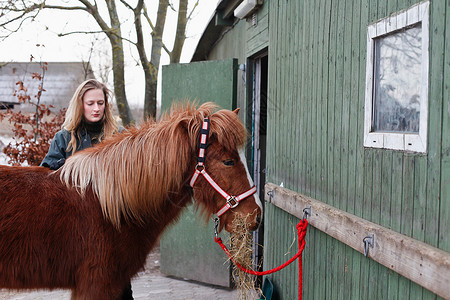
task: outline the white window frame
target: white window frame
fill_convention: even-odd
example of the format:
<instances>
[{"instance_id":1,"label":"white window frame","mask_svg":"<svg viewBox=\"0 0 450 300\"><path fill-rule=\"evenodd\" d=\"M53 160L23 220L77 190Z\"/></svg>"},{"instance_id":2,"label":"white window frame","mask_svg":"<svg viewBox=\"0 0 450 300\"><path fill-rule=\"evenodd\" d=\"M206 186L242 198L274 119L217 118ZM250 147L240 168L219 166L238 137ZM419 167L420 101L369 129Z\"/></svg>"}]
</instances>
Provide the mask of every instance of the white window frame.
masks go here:
<instances>
[{"instance_id":1,"label":"white window frame","mask_svg":"<svg viewBox=\"0 0 450 300\"><path fill-rule=\"evenodd\" d=\"M365 94L364 141L364 147L390 149L417 152L426 153L427 145L428 103L429 43L429 1L425 1L417 4L404 11L388 17L368 26L367 35L366 87ZM419 133L413 133L373 132L373 113L374 63L375 38L379 37L421 22L422 30L422 60L421 64L422 70L420 104L420 118Z\"/></svg>"}]
</instances>

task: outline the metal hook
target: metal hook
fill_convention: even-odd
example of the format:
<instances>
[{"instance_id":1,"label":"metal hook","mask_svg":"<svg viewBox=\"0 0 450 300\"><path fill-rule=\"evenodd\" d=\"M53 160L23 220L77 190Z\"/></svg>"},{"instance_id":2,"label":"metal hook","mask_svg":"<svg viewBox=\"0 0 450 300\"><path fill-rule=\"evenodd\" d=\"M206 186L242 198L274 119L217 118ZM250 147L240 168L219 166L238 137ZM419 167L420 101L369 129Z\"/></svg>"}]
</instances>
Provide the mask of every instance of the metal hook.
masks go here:
<instances>
[{"instance_id":1,"label":"metal hook","mask_svg":"<svg viewBox=\"0 0 450 300\"><path fill-rule=\"evenodd\" d=\"M215 218L214 220L215 224L214 226L215 228L214 227L215 235L216 239L218 236L219 218Z\"/></svg>"},{"instance_id":2,"label":"metal hook","mask_svg":"<svg viewBox=\"0 0 450 300\"><path fill-rule=\"evenodd\" d=\"M269 201L267 202L271 203L272 202L273 194L273 190L269 191L268 190L267 194L269 197Z\"/></svg>"},{"instance_id":3,"label":"metal hook","mask_svg":"<svg viewBox=\"0 0 450 300\"><path fill-rule=\"evenodd\" d=\"M303 211L303 215L302 219L307 219L308 216L311 216L311 206L304 208Z\"/></svg>"},{"instance_id":4,"label":"metal hook","mask_svg":"<svg viewBox=\"0 0 450 300\"><path fill-rule=\"evenodd\" d=\"M364 256L367 257L369 252L369 247L372 248L374 247L374 235L372 234L370 234L363 239L364 247Z\"/></svg>"}]
</instances>

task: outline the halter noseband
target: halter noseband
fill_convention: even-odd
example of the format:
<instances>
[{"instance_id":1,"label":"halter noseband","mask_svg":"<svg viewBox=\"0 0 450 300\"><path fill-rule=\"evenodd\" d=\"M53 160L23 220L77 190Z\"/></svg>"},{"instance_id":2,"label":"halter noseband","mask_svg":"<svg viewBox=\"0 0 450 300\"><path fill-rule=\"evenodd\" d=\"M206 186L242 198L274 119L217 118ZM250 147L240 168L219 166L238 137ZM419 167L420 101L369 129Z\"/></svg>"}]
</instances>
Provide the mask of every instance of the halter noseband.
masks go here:
<instances>
[{"instance_id":1,"label":"halter noseband","mask_svg":"<svg viewBox=\"0 0 450 300\"><path fill-rule=\"evenodd\" d=\"M254 186L247 191L237 196L230 195L219 186L205 170L205 162L207 143L209 133L210 119L205 117L200 132L199 150L196 169L190 181L190 186L193 187L199 175L202 175L214 189L226 199L227 203L215 214L219 217L227 211L238 206L239 202L252 195L256 192L256 186Z\"/></svg>"}]
</instances>

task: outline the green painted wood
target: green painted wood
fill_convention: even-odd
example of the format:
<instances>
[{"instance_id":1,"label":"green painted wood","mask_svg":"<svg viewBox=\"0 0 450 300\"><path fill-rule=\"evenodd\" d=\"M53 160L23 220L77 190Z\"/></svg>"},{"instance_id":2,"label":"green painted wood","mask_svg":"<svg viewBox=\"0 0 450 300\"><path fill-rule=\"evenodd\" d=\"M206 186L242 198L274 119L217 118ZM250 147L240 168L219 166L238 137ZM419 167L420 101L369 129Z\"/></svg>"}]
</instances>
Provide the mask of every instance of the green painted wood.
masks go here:
<instances>
[{"instance_id":1,"label":"green painted wood","mask_svg":"<svg viewBox=\"0 0 450 300\"><path fill-rule=\"evenodd\" d=\"M322 134L323 130L327 127L327 102L323 100L326 99L328 90L327 80L322 80L328 76L328 65L322 63L322 57L327 54L329 39L329 28L318 16L322 15L324 19L328 21L331 17L331 13L330 9L331 1L322 1L321 5L325 5L326 9L317 8L312 16L319 25L313 27L318 27L319 33L314 35L319 37L316 45L317 55L315 58L316 62L316 69L317 77L316 82L318 87L312 91L317 90L317 95L313 100L317 105L317 131L314 136L318 138L316 150L311 150L317 154L318 165L317 176L313 183L316 186L321 186L322 188L314 188L313 191L319 198L325 196L327 192L327 176L326 172L327 160L327 136ZM310 255L314 258L315 264L311 268L316 272L314 286L314 294L309 295L308 299L316 295L320 298L324 298L326 294L326 289L323 283L326 282L326 275L329 267L327 263L318 256L313 253L323 253L323 247L327 242L327 236L319 232L314 235L317 239L315 244L316 250Z\"/></svg>"},{"instance_id":2,"label":"green painted wood","mask_svg":"<svg viewBox=\"0 0 450 300\"><path fill-rule=\"evenodd\" d=\"M268 30L269 24L269 19L267 11L267 5L264 5L262 11L258 11L257 16L257 21L255 26L250 22L247 23L247 31L246 29L247 42L246 51L248 57L256 53L262 49L268 46L269 40Z\"/></svg>"},{"instance_id":3,"label":"green painted wood","mask_svg":"<svg viewBox=\"0 0 450 300\"><path fill-rule=\"evenodd\" d=\"M286 95L289 99L288 107L294 108L298 106L298 101L309 101L310 96L305 97L304 94L308 93L306 88L302 91L300 86L308 86L308 84L299 84L297 83L309 80L311 82L313 73L311 71L311 76L306 76L308 73L308 65L313 68L310 57L305 57L306 52L304 47L307 43L302 37L302 32L314 30L305 26L303 19L307 17L308 11L311 15L309 3L297 1L296 3L292 3L291 8L287 7L287 10L291 13L290 36L290 56L289 65L298 66L298 68L294 68L289 72L288 77L290 84L290 92ZM305 181L300 171L304 165L304 159L301 155L307 152L307 148L313 145L302 144L297 147L291 143L287 142L287 147L289 147L288 157L292 162L292 167L290 171L291 183L295 188L299 188ZM310 288L303 291L303 297L306 299L310 297L315 286L314 277L314 257L310 254L315 252L315 246L312 242L303 256L303 269L311 274L308 278L304 278L304 284ZM289 119L292 120L293 128L292 135L304 134L303 120L310 111L305 110L289 109ZM295 269L296 274L291 280L298 280L298 268ZM314 232L309 232L307 236L314 236ZM286 273L285 276L289 280L290 274ZM286 120L287 124L290 121Z\"/></svg>"},{"instance_id":4,"label":"green painted wood","mask_svg":"<svg viewBox=\"0 0 450 300\"><path fill-rule=\"evenodd\" d=\"M373 171L374 152L366 151L364 159L364 194L363 201L362 216L364 219L371 220L371 209L373 186L372 187L373 180L373 176L372 169ZM370 267L368 260L364 260L361 265L361 277L360 282L361 294L361 298L368 298L369 296L370 281L371 276L369 267Z\"/></svg>"},{"instance_id":5,"label":"green painted wood","mask_svg":"<svg viewBox=\"0 0 450 300\"><path fill-rule=\"evenodd\" d=\"M392 226L411 235L418 231L423 222L415 220L414 216L424 214L423 200L424 186L418 187L419 181L426 180L423 169L426 165L424 158L412 155L412 160L404 162L405 155L394 151L372 150L361 150L362 137L356 128L361 128L362 122L364 87L365 69L365 32L369 19L373 22L400 9L407 8L409 4L390 1L384 3L347 1L331 3L327 1L302 1L295 4L280 1L270 9L276 9L276 19L271 17L270 29L277 27L276 31L270 31L270 69L275 71L270 73L269 94L274 99L272 108L278 112L268 121L274 127L293 128L285 140L278 131L271 131L276 151L270 151L273 163L269 168L276 182L295 187L305 193L317 196L321 195L327 202L360 215L388 227ZM313 280L321 279L329 293L314 285L314 293L304 295L327 295L330 299L332 294L340 298L357 295L361 297L375 295L382 298L398 294L398 277L377 264L368 262L331 239L321 240L320 234L313 234L320 240L309 248L314 250L314 254L328 257L335 255L342 258L329 263L326 270L333 275L324 275L325 267L320 265L320 260L307 255L315 262L315 270L308 262L304 267L313 272ZM296 27L288 8L302 18ZM342 282L353 287L342 293L338 289ZM406 197L412 197L409 203L404 212L401 206ZM373 272L379 281L387 283L374 285ZM317 19L328 20L328 24L317 25ZM358 13L349 13L356 5ZM296 36L300 43L289 41ZM292 78L298 78L297 85L292 82ZM349 279L347 270L354 272ZM317 50L319 44L327 46ZM291 54L297 54L298 58L291 58ZM320 37L326 31L326 38ZM280 236L276 229L273 234ZM342 20L352 20L349 24ZM297 101L292 101L292 96L296 97ZM407 186L404 194L403 184Z\"/></svg>"},{"instance_id":6,"label":"green painted wood","mask_svg":"<svg viewBox=\"0 0 450 300\"><path fill-rule=\"evenodd\" d=\"M287 128L289 120L292 120L292 110L288 109L292 106L293 93L291 92L294 88L292 84L293 82L293 68L290 68L295 50L293 46L295 29L293 31L295 12L295 5L285 1L284 5L285 17L283 21L283 33L285 42L283 54L284 58L284 71L282 76L284 83L284 113L285 115L283 128ZM280 278L280 283L283 282L283 293L287 299L296 299L298 292L294 289L288 287L298 281L298 275L290 276L292 274L298 274L296 263L292 265L288 267L287 272L282 272ZM294 178L295 163L292 158L292 145L285 139L283 139L283 153L285 158L286 164L285 168L287 177L286 186L295 186L296 182ZM291 217L289 218L284 218L280 228L284 228L288 229L284 234L284 241L285 247L280 249L281 250L286 248L289 254L283 257L290 257L296 251L295 242L292 246L291 242L296 240L293 234L292 225L295 225L297 220ZM283 263L283 258L280 254L278 264Z\"/></svg>"},{"instance_id":7,"label":"green painted wood","mask_svg":"<svg viewBox=\"0 0 450 300\"><path fill-rule=\"evenodd\" d=\"M412 228L412 212L413 190L413 180L414 172L409 171L414 168L414 158L410 156L405 156L403 162L403 179L402 186L401 217L401 232L407 235L411 236ZM403 291L400 296L406 299L410 298L410 292L411 282L403 277L399 277L399 289Z\"/></svg>"},{"instance_id":8,"label":"green painted wood","mask_svg":"<svg viewBox=\"0 0 450 300\"><path fill-rule=\"evenodd\" d=\"M433 1L430 13L430 70L431 70L429 82L429 109L428 150L427 195L427 212L429 216L426 220L425 241L434 246L438 246L439 219L440 195L440 181L441 171L440 167L441 163L442 119L443 76L444 76L442 67L444 62L444 55L445 20L442 13L445 9L445 2L441 1Z\"/></svg>"},{"instance_id":9,"label":"green painted wood","mask_svg":"<svg viewBox=\"0 0 450 300\"><path fill-rule=\"evenodd\" d=\"M440 248L450 252L450 240L448 237L448 231L444 229L450 228L450 43L445 43L445 58L443 74L444 78L443 106L442 133L441 181L442 179L441 188L440 220L439 245ZM446 24L445 34L446 32L445 40L450 41L450 4L448 1L445 7Z\"/></svg>"},{"instance_id":10,"label":"green painted wood","mask_svg":"<svg viewBox=\"0 0 450 300\"><path fill-rule=\"evenodd\" d=\"M427 164L426 160L422 159L416 159L414 167L414 188L413 211L413 216L412 237L416 239L425 242L425 232L423 224L425 224L425 217L427 213L426 196L426 185L422 184L427 180L426 174L427 170Z\"/></svg>"},{"instance_id":11,"label":"green painted wood","mask_svg":"<svg viewBox=\"0 0 450 300\"><path fill-rule=\"evenodd\" d=\"M341 159L343 136L342 138L343 110L343 89L344 67L345 23L345 1L338 1L336 9L336 19L334 25L336 28L336 33L334 49L335 53L335 64L334 91L331 92L334 94L334 109L333 116L335 125L332 138L329 142L335 149L332 153L332 164L333 176L331 182L333 186L333 205L338 208L342 208L342 195L345 188L341 183L342 181L341 171L344 164ZM343 278L340 273L343 267L343 244L333 242L333 246L334 250L332 255L334 262L333 272L336 276L332 276L331 285L333 294L338 299L343 299L343 289L340 288L343 282Z\"/></svg>"},{"instance_id":12,"label":"green painted wood","mask_svg":"<svg viewBox=\"0 0 450 300\"><path fill-rule=\"evenodd\" d=\"M232 109L236 107L236 94L237 60L233 59L226 60L216 61L198 62L187 64L176 64L166 65L162 67L162 97L161 110L165 111L170 108L173 101L198 100L200 103L209 101L217 103L221 108Z\"/></svg>"},{"instance_id":13,"label":"green painted wood","mask_svg":"<svg viewBox=\"0 0 450 300\"><path fill-rule=\"evenodd\" d=\"M229 31L212 51L212 57L222 58L232 54L242 63L250 56L268 45L269 53L268 123L267 150L267 180L315 197L325 202L450 252L450 245L446 233L450 224L450 194L449 185L450 171L449 112L450 59L448 37L450 33L448 12L450 4L445 1L431 1L430 46L430 100L428 153L424 155L387 150L364 149L362 131L364 116L364 102L366 51L366 31L369 24L418 3L418 0L345 1L269 0L264 2L264 9L258 13L259 23L255 28L249 22L241 22ZM434 299L433 295L419 286L365 258L351 249L320 232L312 231L307 235L309 244L305 250L304 279L309 285L303 296L314 299L353 299L372 298L401 299L418 297ZM275 266L286 258L286 250L292 242L291 227L295 223L291 216L268 205L265 223L265 240L275 242L265 245L265 265ZM296 268L271 276L278 288L280 299L296 299Z\"/></svg>"},{"instance_id":14,"label":"green painted wood","mask_svg":"<svg viewBox=\"0 0 450 300\"><path fill-rule=\"evenodd\" d=\"M301 86L302 94L301 101L303 102L301 120L301 125L304 130L304 137L305 141L311 141L311 81L314 66L312 65L310 53L312 48L311 43L312 38L310 33L313 26L306 26L304 23L302 27L303 44L301 56L303 66L302 75L303 82ZM311 170L311 150L312 142L303 143L302 156L304 167L293 171L300 171L298 175L303 175L301 176L303 183L304 191L309 194L311 191L311 179L312 175ZM311 15L313 15L311 4L311 2L306 2L303 6L302 13L304 20L308 20L308 24L312 24L312 20Z\"/></svg>"},{"instance_id":15,"label":"green painted wood","mask_svg":"<svg viewBox=\"0 0 450 300\"><path fill-rule=\"evenodd\" d=\"M289 46L290 52L288 65L299 65L303 63L301 55L301 48L303 44L300 38L300 32L304 30L303 25L300 19L304 17L304 10L303 3L292 3L291 9L289 11L291 15L290 27L289 28L290 34L286 37L290 39L291 46ZM299 155L305 151L296 151L295 146L286 141L286 146L289 150L285 158L290 160L292 165L288 176L290 177L289 184L296 187L301 184L302 180L299 175L302 173L296 171L301 167L302 160ZM286 75L289 81L288 92L284 94L289 100L287 107L295 107L296 100L301 98L301 93L298 86L295 84L297 80L304 80L301 75L303 66L298 67L300 68L291 68L290 72ZM291 120L293 125L292 130L293 135L297 136L301 131L301 126L300 121L302 117L302 113L291 109L285 121Z\"/></svg>"},{"instance_id":16,"label":"green painted wood","mask_svg":"<svg viewBox=\"0 0 450 300\"><path fill-rule=\"evenodd\" d=\"M311 161L313 163L311 176L311 186L315 186L320 182L321 172L321 138L320 129L322 121L322 109L321 111L322 102L319 96L320 90L318 87L321 83L322 66L319 62L319 58L320 44L323 40L323 34L322 21L319 17L324 11L310 2L311 15L317 16L313 21L313 25L310 31L312 39L311 59L312 63L311 90L311 127L312 125L311 135L316 141L310 144L309 148L313 155ZM307 271L312 273L307 283L312 288L304 294L305 299L312 299L317 290L320 294L320 279L318 270L323 269L323 262L317 261L317 257L313 254L321 251L320 245L315 241L309 249L305 253L305 258L309 262ZM316 240L321 238L317 230L312 230L307 238ZM311 195L315 197L319 197L317 188L311 188Z\"/></svg>"},{"instance_id":17,"label":"green painted wood","mask_svg":"<svg viewBox=\"0 0 450 300\"><path fill-rule=\"evenodd\" d=\"M401 199L402 195L402 185L403 163L403 156L401 152L393 152L392 164L391 168L392 172L391 195L392 199ZM392 271L390 278L388 292L388 299L397 299L399 296L399 275ZM398 232L401 232L401 222L400 218L391 218L390 223L390 228ZM401 216L402 212L402 208L401 205L391 205L390 211L390 215L397 216Z\"/></svg>"},{"instance_id":18,"label":"green painted wood","mask_svg":"<svg viewBox=\"0 0 450 300\"><path fill-rule=\"evenodd\" d=\"M295 4L295 7L291 10L294 11L296 25L293 30L295 33L294 38L297 42L294 47L293 54L296 59L294 64L298 66L298 68L294 68L294 78L289 78L294 80L292 91L292 97L296 99L295 103L307 101L306 96L307 86L306 81L308 77L304 74L308 74L308 62L304 57L306 41L304 32L308 29L302 21L309 16L306 2L300 2ZM307 152L306 147L309 146L305 143L299 144L296 150L294 144L290 147L294 147L293 154L289 159L293 160L295 167L291 172L296 188L304 188L306 184L304 174L307 172L301 172L298 170L305 170L306 168L305 156ZM293 134L302 140L306 140L306 110L291 109L289 113L294 114L292 119L293 129ZM295 84L297 80L301 84ZM296 103L294 107L298 107Z\"/></svg>"},{"instance_id":19,"label":"green painted wood","mask_svg":"<svg viewBox=\"0 0 450 300\"><path fill-rule=\"evenodd\" d=\"M200 213L191 205L182 215L179 221L165 232L160 241L161 255L161 271L165 274L231 288L232 284L229 264L226 256L213 240L213 232L214 224L210 220L207 225ZM195 100L201 103L211 101L226 109L234 109L236 105L236 85L237 63L236 59L202 62L186 64L175 64L162 67L162 111L169 109L173 102Z\"/></svg>"},{"instance_id":20,"label":"green painted wood","mask_svg":"<svg viewBox=\"0 0 450 300\"><path fill-rule=\"evenodd\" d=\"M360 53L361 37L362 4L359 0L353 3L352 27L351 30L351 59L350 81L347 89L351 91L348 98L350 114L349 128L357 128L359 114L358 109L359 105L358 100L360 80L360 65L356 62L360 61L361 57ZM358 164L358 153L363 151L358 151L360 143L358 138L358 134L349 134L349 149L348 172L349 179L348 188L348 196L347 211L354 214L358 214L357 203L361 202L361 188ZM345 286L349 287L345 296L348 299L352 298L356 299L360 298L358 286L359 286L361 267L361 256L351 252L349 260L349 269L345 277L347 279ZM351 276L347 275L349 272Z\"/></svg>"},{"instance_id":21,"label":"green painted wood","mask_svg":"<svg viewBox=\"0 0 450 300\"><path fill-rule=\"evenodd\" d=\"M269 42L269 36L268 32L269 22L268 12L269 10L269 6L266 2L256 13L256 25L253 25L252 22L246 22L246 35L247 39L246 52L247 56L250 56L267 47Z\"/></svg>"},{"instance_id":22,"label":"green painted wood","mask_svg":"<svg viewBox=\"0 0 450 300\"><path fill-rule=\"evenodd\" d=\"M192 205L185 210L177 223L168 229L166 233L162 236L160 243L161 255L161 260L160 265L162 273L180 278L186 278L197 281L220 286L231 287L232 285L230 270L230 263L225 263L227 259L220 247L218 248L213 238L213 222L210 222L206 225L204 220L195 209Z\"/></svg>"},{"instance_id":23,"label":"green painted wood","mask_svg":"<svg viewBox=\"0 0 450 300\"><path fill-rule=\"evenodd\" d=\"M333 184L334 177L336 176L334 172L334 154L336 147L333 143L334 139L335 121L335 99L334 95L335 91L336 76L336 62L337 40L337 26L330 26L329 39L328 71L329 73L328 85L329 93L327 119L327 132L323 134L327 134L327 155L328 153L327 162L327 178L328 188L327 203L331 205L335 204L334 192L335 188ZM330 24L337 24L338 20L338 2L333 1L331 9L331 17Z\"/></svg>"},{"instance_id":24,"label":"green painted wood","mask_svg":"<svg viewBox=\"0 0 450 300\"><path fill-rule=\"evenodd\" d=\"M356 96L357 126L352 128L362 128L364 121L363 106L364 108L364 84L365 80L366 46L366 27L368 22L369 10L369 5L368 1L361 1L360 14L359 27L359 33L355 33L355 37L359 35L358 52L359 56L359 60L353 62L356 66L358 61L360 62L358 68L360 76L355 79L358 83L358 90ZM350 151L356 151L356 162L355 179L356 183L355 206L355 214L361 217L363 216L364 209L365 186L365 154L364 150L361 146L363 143L363 133L360 131L356 131L352 130L350 136L355 135L357 136L356 145ZM363 286L367 279L368 274L367 271L365 258L360 255L354 255L354 267L355 273L352 275L355 288L352 291L353 298L358 299L363 299L365 292Z\"/></svg>"}]
</instances>

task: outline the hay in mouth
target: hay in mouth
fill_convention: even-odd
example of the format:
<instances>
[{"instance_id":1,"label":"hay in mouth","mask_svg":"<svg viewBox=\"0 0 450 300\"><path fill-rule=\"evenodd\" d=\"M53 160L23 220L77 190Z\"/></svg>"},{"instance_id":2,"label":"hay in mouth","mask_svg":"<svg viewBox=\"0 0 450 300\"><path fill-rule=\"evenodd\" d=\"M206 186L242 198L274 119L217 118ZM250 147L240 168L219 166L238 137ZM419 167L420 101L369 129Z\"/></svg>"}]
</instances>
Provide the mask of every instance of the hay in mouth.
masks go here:
<instances>
[{"instance_id":1,"label":"hay in mouth","mask_svg":"<svg viewBox=\"0 0 450 300\"><path fill-rule=\"evenodd\" d=\"M230 251L233 261L238 263L243 267L247 269L257 271L258 267L253 264L253 243L252 234L245 224L247 224L246 217L242 217L236 216L233 222L233 232L230 236L229 244L230 246ZM256 287L257 276L246 273L238 268L234 263L233 265L232 276L238 291L238 300L256 299L260 298L262 293L260 288Z\"/></svg>"}]
</instances>

